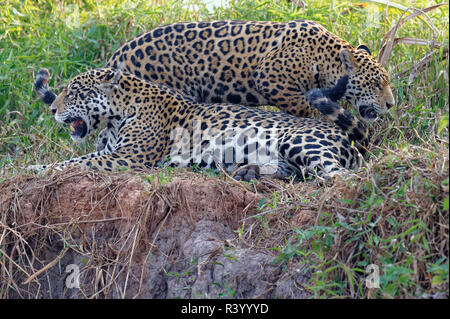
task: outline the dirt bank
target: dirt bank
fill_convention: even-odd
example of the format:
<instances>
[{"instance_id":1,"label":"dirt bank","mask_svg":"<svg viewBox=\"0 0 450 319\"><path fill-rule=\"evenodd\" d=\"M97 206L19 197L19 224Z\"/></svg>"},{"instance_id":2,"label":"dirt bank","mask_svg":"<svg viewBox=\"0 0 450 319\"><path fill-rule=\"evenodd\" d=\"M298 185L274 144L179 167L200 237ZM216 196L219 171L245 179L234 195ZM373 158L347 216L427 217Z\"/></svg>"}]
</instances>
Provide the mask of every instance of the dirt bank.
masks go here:
<instances>
[{"instance_id":1,"label":"dirt bank","mask_svg":"<svg viewBox=\"0 0 450 319\"><path fill-rule=\"evenodd\" d=\"M106 174L70 170L46 176L9 179L1 183L0 196L2 261L1 290L3 298L177 298L218 298L222 297L245 298L305 298L307 294L303 286L308 281L308 274L299 261L282 264L274 262L279 253L272 248L283 244L292 227L312 221L313 215L309 210L291 210L288 218L276 212L266 216L261 208L262 190L227 180L186 173L163 179L157 174L152 177L124 173Z\"/></svg>"}]
</instances>

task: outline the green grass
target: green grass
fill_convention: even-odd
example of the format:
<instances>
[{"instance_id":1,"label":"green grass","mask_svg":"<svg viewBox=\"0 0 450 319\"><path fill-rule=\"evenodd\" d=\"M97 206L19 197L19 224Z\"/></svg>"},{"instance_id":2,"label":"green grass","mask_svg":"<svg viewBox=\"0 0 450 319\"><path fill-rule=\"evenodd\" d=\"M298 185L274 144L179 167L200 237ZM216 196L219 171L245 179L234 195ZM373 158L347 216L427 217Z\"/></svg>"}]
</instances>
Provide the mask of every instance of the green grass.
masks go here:
<instances>
[{"instance_id":1,"label":"green grass","mask_svg":"<svg viewBox=\"0 0 450 319\"><path fill-rule=\"evenodd\" d=\"M392 298L423 297L443 292L448 295L448 166L449 62L444 56L444 47L433 49L426 45L412 45L398 44L395 48L386 66L392 77L392 85L397 103L394 109L382 119L373 124L375 143L358 178L340 182L337 186L350 191L336 198L340 209L323 204L328 187L313 194L297 194L296 200L309 202L316 206L319 217L316 224L306 229L296 229L283 247L276 247L280 253L277 263L288 263L295 258L302 257L315 272L308 287L315 297ZM306 1L307 7L302 9L284 1L230 1L230 6L209 11L198 1L101 1L87 0L59 1L5 0L0 8L0 179L22 174L27 165L59 161L94 150L94 137L74 146L70 140L67 128L56 123L45 105L37 99L32 86L35 74L43 66L51 70L50 86L57 91L71 77L90 68L101 66L124 41L156 26L177 21L229 19L287 21L302 18L316 20L354 45L365 43L377 57L384 36L403 14L401 10L382 6L369 1L358 1L362 6L353 1L325 1ZM449 46L448 5L404 23L396 36L432 40ZM380 289L369 290L364 285L365 267L372 262L380 266ZM268 194L267 202L260 204L262 213L283 206L283 195ZM424 69L410 79L415 64L429 52L434 52ZM424 8L438 1L399 1L402 5ZM147 178L170 180L170 172L162 173ZM269 226L263 219L265 233Z\"/></svg>"}]
</instances>

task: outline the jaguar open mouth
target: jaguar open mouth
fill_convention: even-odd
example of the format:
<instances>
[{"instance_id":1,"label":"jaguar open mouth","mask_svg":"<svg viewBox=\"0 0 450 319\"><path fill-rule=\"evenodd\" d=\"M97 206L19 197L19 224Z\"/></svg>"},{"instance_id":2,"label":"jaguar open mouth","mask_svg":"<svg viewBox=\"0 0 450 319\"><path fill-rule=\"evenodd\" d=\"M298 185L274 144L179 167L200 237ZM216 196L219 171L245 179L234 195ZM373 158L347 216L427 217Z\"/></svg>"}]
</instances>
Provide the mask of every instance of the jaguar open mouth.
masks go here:
<instances>
[{"instance_id":1,"label":"jaguar open mouth","mask_svg":"<svg viewBox=\"0 0 450 319\"><path fill-rule=\"evenodd\" d=\"M69 123L71 123L70 130L71 128L71 133L70 133L72 137L83 138L84 138L87 132L87 124L80 118L73 118L75 119L71 119Z\"/></svg>"}]
</instances>

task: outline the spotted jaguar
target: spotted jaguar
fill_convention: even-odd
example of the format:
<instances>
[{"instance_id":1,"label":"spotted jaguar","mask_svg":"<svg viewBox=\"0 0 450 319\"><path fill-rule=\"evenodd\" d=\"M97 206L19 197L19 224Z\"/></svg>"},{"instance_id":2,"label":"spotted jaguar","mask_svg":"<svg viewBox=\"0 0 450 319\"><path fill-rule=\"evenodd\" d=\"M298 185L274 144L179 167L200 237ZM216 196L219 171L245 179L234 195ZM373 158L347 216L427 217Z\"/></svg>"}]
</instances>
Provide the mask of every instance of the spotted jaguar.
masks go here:
<instances>
[{"instance_id":1,"label":"spotted jaguar","mask_svg":"<svg viewBox=\"0 0 450 319\"><path fill-rule=\"evenodd\" d=\"M363 122L335 103L345 95L350 78L345 74L331 89L313 89L306 94L308 102L332 122L297 117L280 112L272 112L235 104L211 104L195 102L169 87L148 81L124 70L107 67L88 71L72 78L57 97L48 87L49 71L44 68L38 72L35 85L38 94L45 103L49 104L57 122L70 124L72 140L81 141L96 129L104 127L95 152L52 165L37 165L30 168L36 171L46 170L52 167L59 169L73 165L104 171L111 171L124 168L144 170L164 164L186 166L195 165L199 168L208 168L230 172L237 179L247 180L262 176L284 178L291 176L303 177L314 174L327 178L354 167L359 152L353 145L359 145L362 149L369 143L367 129Z\"/></svg>"},{"instance_id":2,"label":"spotted jaguar","mask_svg":"<svg viewBox=\"0 0 450 319\"><path fill-rule=\"evenodd\" d=\"M305 20L297 20L292 22L231 21L195 22L177 23L159 27L138 36L122 45L107 62L105 66L115 68L122 62L125 66L127 71L141 78L169 86L197 102L210 103L230 103L250 106L267 105L277 106L281 111L300 117L309 117L312 110L306 96L307 92L314 88L332 88L339 78L347 74L349 78L347 88L344 98L356 109L365 120L371 121L394 105L394 98L391 90L389 76L385 68L376 61L367 46L361 45L355 48L351 44L335 35L316 22Z\"/></svg>"}]
</instances>

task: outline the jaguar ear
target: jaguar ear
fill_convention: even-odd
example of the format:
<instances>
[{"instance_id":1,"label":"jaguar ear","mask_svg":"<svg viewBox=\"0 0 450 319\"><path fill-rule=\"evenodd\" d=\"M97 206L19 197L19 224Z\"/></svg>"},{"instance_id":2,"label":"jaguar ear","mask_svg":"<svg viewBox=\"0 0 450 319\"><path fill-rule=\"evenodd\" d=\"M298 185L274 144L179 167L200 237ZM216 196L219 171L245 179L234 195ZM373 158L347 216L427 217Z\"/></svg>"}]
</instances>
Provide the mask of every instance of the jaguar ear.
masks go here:
<instances>
[{"instance_id":1,"label":"jaguar ear","mask_svg":"<svg viewBox=\"0 0 450 319\"><path fill-rule=\"evenodd\" d=\"M119 81L122 74L122 71L119 69L113 69L115 70L111 70L111 74L105 75L103 83L98 84L98 88L105 92L105 93L109 93L112 90L118 87Z\"/></svg>"},{"instance_id":2,"label":"jaguar ear","mask_svg":"<svg viewBox=\"0 0 450 319\"><path fill-rule=\"evenodd\" d=\"M357 49L366 51L370 56L371 54L371 53L369 49L366 45L361 44L361 45L358 46Z\"/></svg>"},{"instance_id":3,"label":"jaguar ear","mask_svg":"<svg viewBox=\"0 0 450 319\"><path fill-rule=\"evenodd\" d=\"M354 58L352 54L347 48L343 48L339 53L340 59L344 67L345 71L347 71L347 73L351 73L354 69L356 65Z\"/></svg>"}]
</instances>

